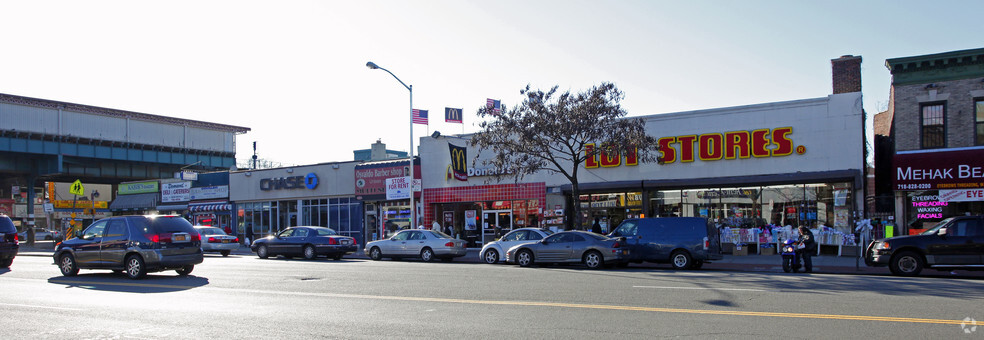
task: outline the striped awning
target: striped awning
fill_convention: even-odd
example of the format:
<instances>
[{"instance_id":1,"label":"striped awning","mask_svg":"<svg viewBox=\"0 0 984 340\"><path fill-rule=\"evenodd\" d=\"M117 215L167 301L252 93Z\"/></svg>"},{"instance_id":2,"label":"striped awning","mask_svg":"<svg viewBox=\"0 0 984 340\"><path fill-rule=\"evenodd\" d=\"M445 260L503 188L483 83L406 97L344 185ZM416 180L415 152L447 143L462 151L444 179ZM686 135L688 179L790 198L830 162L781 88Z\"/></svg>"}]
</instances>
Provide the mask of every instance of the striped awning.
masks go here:
<instances>
[{"instance_id":1,"label":"striped awning","mask_svg":"<svg viewBox=\"0 0 984 340\"><path fill-rule=\"evenodd\" d=\"M232 209L232 205L228 203L208 203L206 204L189 204L188 209L191 212L221 211L228 211Z\"/></svg>"}]
</instances>

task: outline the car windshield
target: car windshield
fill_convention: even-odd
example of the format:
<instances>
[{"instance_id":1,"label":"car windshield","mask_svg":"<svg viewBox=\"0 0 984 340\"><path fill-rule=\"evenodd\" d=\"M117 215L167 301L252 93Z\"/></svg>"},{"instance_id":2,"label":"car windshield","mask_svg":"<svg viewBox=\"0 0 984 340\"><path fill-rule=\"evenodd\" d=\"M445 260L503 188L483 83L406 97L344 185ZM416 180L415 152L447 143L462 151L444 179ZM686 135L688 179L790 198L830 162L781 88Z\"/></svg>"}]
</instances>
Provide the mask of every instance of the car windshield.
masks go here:
<instances>
[{"instance_id":1,"label":"car windshield","mask_svg":"<svg viewBox=\"0 0 984 340\"><path fill-rule=\"evenodd\" d=\"M163 216L147 215L145 216L127 217L130 224L136 226L141 233L148 234L177 233L183 232L188 233L197 233L190 222L179 216Z\"/></svg>"},{"instance_id":2,"label":"car windshield","mask_svg":"<svg viewBox=\"0 0 984 340\"><path fill-rule=\"evenodd\" d=\"M197 228L200 234L205 235L226 235L226 233L222 230L218 228L211 227L209 228Z\"/></svg>"},{"instance_id":3,"label":"car windshield","mask_svg":"<svg viewBox=\"0 0 984 340\"><path fill-rule=\"evenodd\" d=\"M5 216L0 216L0 233L14 233L16 232L16 228L12 222L11 219Z\"/></svg>"},{"instance_id":4,"label":"car windshield","mask_svg":"<svg viewBox=\"0 0 984 340\"><path fill-rule=\"evenodd\" d=\"M318 228L314 229L317 231L317 236L325 236L338 235L338 233L332 229L328 228Z\"/></svg>"},{"instance_id":5,"label":"car windshield","mask_svg":"<svg viewBox=\"0 0 984 340\"><path fill-rule=\"evenodd\" d=\"M949 218L948 218L941 221L931 228L922 233L921 235L930 235L938 233L938 230L944 226L954 219L953 217Z\"/></svg>"},{"instance_id":6,"label":"car windshield","mask_svg":"<svg viewBox=\"0 0 984 340\"><path fill-rule=\"evenodd\" d=\"M431 230L430 232L436 237L440 239L451 239L452 237L439 231Z\"/></svg>"},{"instance_id":7,"label":"car windshield","mask_svg":"<svg viewBox=\"0 0 984 340\"><path fill-rule=\"evenodd\" d=\"M581 235L586 235L593 238L597 240L605 240L609 238L603 235L592 233L584 233Z\"/></svg>"}]
</instances>

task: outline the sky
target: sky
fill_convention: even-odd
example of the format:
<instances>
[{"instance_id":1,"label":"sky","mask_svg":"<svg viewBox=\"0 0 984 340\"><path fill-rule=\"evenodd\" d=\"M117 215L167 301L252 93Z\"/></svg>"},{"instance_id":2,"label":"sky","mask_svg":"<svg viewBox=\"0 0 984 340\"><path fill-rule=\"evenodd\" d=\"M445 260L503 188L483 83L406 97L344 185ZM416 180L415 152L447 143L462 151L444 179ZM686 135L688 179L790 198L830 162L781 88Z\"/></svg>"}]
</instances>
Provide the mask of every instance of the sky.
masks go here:
<instances>
[{"instance_id":1,"label":"sky","mask_svg":"<svg viewBox=\"0 0 984 340\"><path fill-rule=\"evenodd\" d=\"M0 93L247 127L252 131L236 136L238 161L250 159L254 140L258 157L284 166L353 160L353 150L366 149L379 139L391 150L410 151L409 91L386 72L365 67L371 60L413 87L413 107L430 111L430 125L414 125L412 137L478 132L476 112L491 97L511 107L522 101L519 90L527 86L545 90L556 85L562 91L579 92L608 81L624 92L623 108L632 116L637 116L823 97L832 93L830 60L845 55L862 56L863 107L869 116L887 109L891 77L884 65L886 59L984 47L979 28L982 1L654 1L466 1L293 1L0 1ZM444 123L444 107L463 108L464 124Z\"/></svg>"}]
</instances>

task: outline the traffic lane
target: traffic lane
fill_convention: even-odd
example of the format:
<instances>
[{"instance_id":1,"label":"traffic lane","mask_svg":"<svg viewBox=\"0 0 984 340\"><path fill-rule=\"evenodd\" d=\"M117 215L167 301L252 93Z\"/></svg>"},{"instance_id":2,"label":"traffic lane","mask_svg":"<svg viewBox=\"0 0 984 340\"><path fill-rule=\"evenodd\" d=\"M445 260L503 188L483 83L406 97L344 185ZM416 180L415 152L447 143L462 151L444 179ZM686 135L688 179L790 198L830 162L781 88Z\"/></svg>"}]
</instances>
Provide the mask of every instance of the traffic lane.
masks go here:
<instances>
[{"instance_id":1,"label":"traffic lane","mask_svg":"<svg viewBox=\"0 0 984 340\"><path fill-rule=\"evenodd\" d=\"M638 269L595 271L569 266L530 268L501 265L480 265L391 261L331 260L306 261L299 260L216 257L197 267L191 277L181 278L172 271L151 274L138 282L143 285L185 283L190 289L199 286L238 288L275 287L304 292L322 289L308 283L321 281L330 287L330 291L339 293L439 297L488 300L510 299L520 295L531 301L573 302L694 309L714 309L794 312L811 311L826 314L838 314L845 310L863 311L870 315L912 317L932 315L961 319L978 313L964 301L980 301L981 291L980 281L885 277L867 277L832 275L806 275L696 271L667 271ZM107 271L85 271L74 281L61 280L54 265L46 265L45 272L53 284L106 290L133 291L132 287L94 285L102 280L130 281ZM886 309L885 298L912 304L916 307ZM164 292L170 288L142 287L144 292ZM794 302L776 306L773 302L777 297Z\"/></svg>"},{"instance_id":2,"label":"traffic lane","mask_svg":"<svg viewBox=\"0 0 984 340\"><path fill-rule=\"evenodd\" d=\"M828 319L821 315L786 318L781 315L743 315L718 311L649 309L626 306L479 300L300 292L271 289L206 288L161 293L167 298L134 303L134 294L112 294L105 291L69 292L71 301L62 305L76 310L45 310L44 320L56 320L42 330L15 325L11 334L42 338L71 336L96 337L200 338L210 336L245 338L327 337L352 338L458 338L462 337L551 338L650 338L654 336L769 336L798 329L797 334L817 337L898 336L959 334L960 328L955 324L930 324L918 322ZM2 307L24 317L43 317L30 307L1 302ZM45 288L45 295L57 294L50 288ZM13 324L32 324L26 321ZM872 332L857 331L863 328Z\"/></svg>"},{"instance_id":3,"label":"traffic lane","mask_svg":"<svg viewBox=\"0 0 984 340\"><path fill-rule=\"evenodd\" d=\"M964 298L950 298L948 302L932 295L886 301L882 291L865 297L864 292L802 288L820 282L843 288L845 282L828 282L833 276L824 276L822 280L806 280L810 276L796 275L780 275L784 290L773 291L768 287L747 288L759 283L755 275L690 271L669 273L645 271L621 271L616 275L606 275L612 272L575 269L560 267L536 268L520 268L513 266L474 266L450 264L352 261L348 262L240 259L241 264L218 258L201 266L189 278L181 278L172 273L149 275L145 280L133 281L102 271L88 271L76 278L47 277L52 284L81 289L126 293L145 289L149 292L169 292L153 285L165 286L178 283L171 291L199 289L191 285L181 285L208 278L208 284L202 288L241 288L273 287L298 294L324 292L365 296L413 298L447 298L482 301L589 304L593 305L694 310L703 313L720 313L736 311L801 313L806 312L828 315L842 315L847 311L868 313L863 315L878 317L946 317L957 319L977 314L975 304L967 304ZM974 292L974 286L966 286L957 291ZM912 315L901 315L898 311L912 310ZM924 288L933 284L916 283Z\"/></svg>"}]
</instances>

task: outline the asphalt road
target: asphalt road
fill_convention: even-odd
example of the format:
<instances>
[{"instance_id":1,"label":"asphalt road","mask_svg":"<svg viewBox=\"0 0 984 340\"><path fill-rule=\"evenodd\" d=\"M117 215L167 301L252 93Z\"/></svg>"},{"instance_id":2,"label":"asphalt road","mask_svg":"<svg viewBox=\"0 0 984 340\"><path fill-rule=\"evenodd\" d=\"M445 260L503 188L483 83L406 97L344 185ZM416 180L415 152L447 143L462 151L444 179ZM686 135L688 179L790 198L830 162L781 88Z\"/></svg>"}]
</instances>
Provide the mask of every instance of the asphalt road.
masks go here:
<instances>
[{"instance_id":1,"label":"asphalt road","mask_svg":"<svg viewBox=\"0 0 984 340\"><path fill-rule=\"evenodd\" d=\"M201 338L237 339L242 338L288 339L307 338L494 338L498 339L717 338L983 338L984 324L972 329L969 318L984 321L984 280L973 278L925 277L909 278L863 275L756 273L719 270L678 271L654 268L635 268L594 271L575 266L525 268L473 263L424 263L417 261L319 260L313 261L208 255L189 277L180 277L172 272L151 273L143 280L133 281L107 271L82 271L78 277L62 277L48 257L18 257L10 270L0 270L0 337L7 339L70 338L150 339Z\"/></svg>"}]
</instances>

